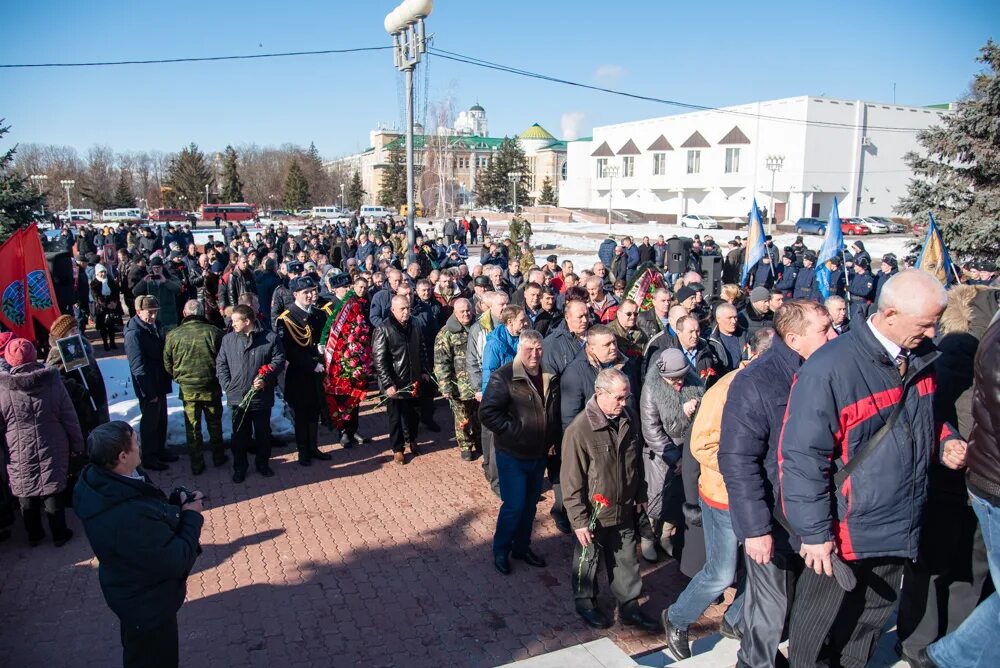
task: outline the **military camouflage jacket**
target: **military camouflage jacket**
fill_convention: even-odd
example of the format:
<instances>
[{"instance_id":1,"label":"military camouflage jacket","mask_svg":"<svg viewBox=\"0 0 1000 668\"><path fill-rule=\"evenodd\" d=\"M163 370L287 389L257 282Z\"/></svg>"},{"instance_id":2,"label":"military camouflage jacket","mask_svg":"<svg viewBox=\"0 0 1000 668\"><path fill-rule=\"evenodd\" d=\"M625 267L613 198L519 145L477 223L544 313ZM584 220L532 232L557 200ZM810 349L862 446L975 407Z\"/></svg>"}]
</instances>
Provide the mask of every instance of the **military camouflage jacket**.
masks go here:
<instances>
[{"instance_id":1,"label":"military camouflage jacket","mask_svg":"<svg viewBox=\"0 0 1000 668\"><path fill-rule=\"evenodd\" d=\"M453 314L436 336L434 347L434 372L441 393L451 395L453 399L468 400L475 398L475 390L467 372L466 358L469 328L462 325Z\"/></svg>"},{"instance_id":2,"label":"military camouflage jacket","mask_svg":"<svg viewBox=\"0 0 1000 668\"><path fill-rule=\"evenodd\" d=\"M217 357L223 335L222 331L200 316L187 316L180 326L170 331L166 337L163 355L163 364L167 372L180 387L181 400L196 401L209 401L221 395L221 389L215 371Z\"/></svg>"}]
</instances>

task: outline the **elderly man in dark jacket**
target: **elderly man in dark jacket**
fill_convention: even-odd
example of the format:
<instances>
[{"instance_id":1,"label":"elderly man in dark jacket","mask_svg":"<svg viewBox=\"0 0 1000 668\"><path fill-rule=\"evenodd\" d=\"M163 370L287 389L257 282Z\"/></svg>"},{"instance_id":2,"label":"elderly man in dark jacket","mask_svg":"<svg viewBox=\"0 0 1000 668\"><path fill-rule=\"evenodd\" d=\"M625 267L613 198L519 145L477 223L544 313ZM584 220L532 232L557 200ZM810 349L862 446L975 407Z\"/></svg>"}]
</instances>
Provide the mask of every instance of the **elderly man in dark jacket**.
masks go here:
<instances>
[{"instance_id":1,"label":"elderly man in dark jacket","mask_svg":"<svg viewBox=\"0 0 1000 668\"><path fill-rule=\"evenodd\" d=\"M659 623L640 611L638 599L642 591L634 529L637 513L645 510L647 495L642 466L642 437L635 414L627 408L631 390L627 377L616 369L604 369L597 376L594 395L565 432L563 443L563 464L561 476L569 518L577 538L574 554L572 583L576 610L586 624L594 628L608 628L611 622L597 606L597 574L600 562L604 562L611 589L619 605L619 617L623 624L651 632L659 629Z\"/></svg>"},{"instance_id":2,"label":"elderly man in dark jacket","mask_svg":"<svg viewBox=\"0 0 1000 668\"><path fill-rule=\"evenodd\" d=\"M124 343L131 373L131 379L141 411L140 432L144 468L158 471L167 470L167 462L177 462L178 456L166 451L167 419L167 396L171 390L171 379L164 366L164 331L158 320L160 303L154 296L138 296L135 302L136 316L130 319L124 330Z\"/></svg>"},{"instance_id":3,"label":"elderly man in dark jacket","mask_svg":"<svg viewBox=\"0 0 1000 668\"><path fill-rule=\"evenodd\" d=\"M510 575L510 556L536 567L544 567L547 563L530 549L531 532L546 467L548 452L559 443L559 388L557 380L549 373L542 370L543 341L541 335L533 330L524 330L519 338L516 358L491 374L480 409L480 418L483 425L492 432L502 501L493 541L494 566L501 574Z\"/></svg>"},{"instance_id":4,"label":"elderly man in dark jacket","mask_svg":"<svg viewBox=\"0 0 1000 668\"><path fill-rule=\"evenodd\" d=\"M221 391L215 370L216 360L223 335L222 331L208 322L204 315L204 307L197 299L187 301L182 311L184 318L181 325L166 335L163 360L165 371L179 384L179 398L183 401L186 439L191 461L192 474L199 475L205 470L202 446L201 420L203 413L207 424L214 466L220 466L227 462L223 442Z\"/></svg>"},{"instance_id":5,"label":"elderly man in dark jacket","mask_svg":"<svg viewBox=\"0 0 1000 668\"><path fill-rule=\"evenodd\" d=\"M733 379L722 418L718 462L727 488L733 531L744 547L746 574L746 600L743 612L743 636L738 654L739 665L751 667L773 666L781 639L788 607L791 600L795 575L801 567L801 561L789 535L775 516L778 500L778 474L777 451L789 390L802 362L833 337L829 315L820 304L804 300L788 300L775 314L776 335L770 349ZM668 635L683 632L679 629L667 628ZM675 647L684 639L674 638Z\"/></svg>"},{"instance_id":6,"label":"elderly man in dark jacket","mask_svg":"<svg viewBox=\"0 0 1000 668\"><path fill-rule=\"evenodd\" d=\"M177 613L185 598L187 578L201 549L199 539L203 521L201 492L179 493L168 500L165 494L153 485L140 466L140 454L134 431L126 422L116 421L98 426L87 439L91 464L83 471L74 491L74 510L82 522L97 559L100 585L107 604L120 620L124 668L175 668L179 665Z\"/></svg>"},{"instance_id":7,"label":"elderly man in dark jacket","mask_svg":"<svg viewBox=\"0 0 1000 668\"><path fill-rule=\"evenodd\" d=\"M256 441L255 469L266 478L274 475L268 464L271 448L270 414L274 401L274 388L285 364L285 355L280 339L272 332L266 330L258 324L256 315L249 306L239 305L233 309L232 321L233 331L222 338L215 369L233 413L233 432L232 443L234 459L234 482L243 482L248 468L247 453L252 429ZM251 390L254 396L245 410L237 408Z\"/></svg>"},{"instance_id":8,"label":"elderly man in dark jacket","mask_svg":"<svg viewBox=\"0 0 1000 668\"><path fill-rule=\"evenodd\" d=\"M394 463L405 464L404 444L408 444L412 456L420 455L417 445L418 425L417 396L421 379L425 374L423 363L423 345L421 329L411 321L411 307L409 296L397 295L392 298L389 315L373 332L373 367L380 389L387 397L387 416L389 423L390 440Z\"/></svg>"},{"instance_id":9,"label":"elderly man in dark jacket","mask_svg":"<svg viewBox=\"0 0 1000 668\"><path fill-rule=\"evenodd\" d=\"M575 300L566 304L563 324L552 330L545 338L545 346L543 364L547 372L559 377L576 357L584 347L587 329L589 322L588 318L589 308L585 302Z\"/></svg>"},{"instance_id":10,"label":"elderly man in dark jacket","mask_svg":"<svg viewBox=\"0 0 1000 668\"><path fill-rule=\"evenodd\" d=\"M791 391L778 452L781 503L794 534L801 538L805 570L797 585L789 632L792 665L815 665L824 638L830 633L830 662L848 666L865 666L900 591L904 561L917 557L923 508L927 499L928 466L933 456L953 470L964 465L966 445L951 426L935 419L933 362L938 353L929 338L947 302L947 293L934 277L923 271L906 271L885 283L876 314L817 352L801 367ZM847 595L832 576L833 551L851 565L859 584ZM899 418L878 441L871 441L901 402ZM851 466L847 479L834 481L837 472Z\"/></svg>"}]
</instances>

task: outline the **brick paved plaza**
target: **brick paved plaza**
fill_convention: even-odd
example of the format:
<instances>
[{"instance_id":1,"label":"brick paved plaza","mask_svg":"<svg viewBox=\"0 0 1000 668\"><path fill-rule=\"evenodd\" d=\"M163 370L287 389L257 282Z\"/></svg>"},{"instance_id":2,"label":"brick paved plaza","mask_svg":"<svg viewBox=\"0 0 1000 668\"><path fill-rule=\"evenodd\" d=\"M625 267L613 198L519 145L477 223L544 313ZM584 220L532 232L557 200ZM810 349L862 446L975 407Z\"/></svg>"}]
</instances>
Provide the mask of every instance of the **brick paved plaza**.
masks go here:
<instances>
[{"instance_id":1,"label":"brick paved plaza","mask_svg":"<svg viewBox=\"0 0 1000 668\"><path fill-rule=\"evenodd\" d=\"M276 449L275 476L269 480L251 473L243 485L233 485L229 465L192 479L185 461L154 479L167 492L179 483L209 494L200 557L188 582L188 598L179 615L182 665L188 668L262 666L494 666L607 636L631 655L663 647L662 635L649 636L618 626L600 634L585 627L574 614L570 589L571 538L558 533L549 515L551 490L540 504L533 549L549 561L547 569L534 569L514 560L514 573L506 578L493 570L490 543L499 502L489 491L478 462L462 463L455 448L446 403L437 402L437 417L444 430L433 441L422 433L424 454L403 467L390 463L382 413L363 415L360 432L376 441L351 450L332 447L333 460L304 468L295 463L294 448ZM121 666L118 622L103 601L97 578L97 565L77 518L69 513L76 538L60 550L47 541L32 550L19 523L11 539L0 545L0 667ZM653 614L675 598L686 582L674 561L644 567L644 588ZM715 628L713 620L691 629L696 636ZM321 429L321 445L332 442L331 434ZM711 608L710 613L717 622L723 608ZM604 592L604 609L611 609L611 597Z\"/></svg>"}]
</instances>

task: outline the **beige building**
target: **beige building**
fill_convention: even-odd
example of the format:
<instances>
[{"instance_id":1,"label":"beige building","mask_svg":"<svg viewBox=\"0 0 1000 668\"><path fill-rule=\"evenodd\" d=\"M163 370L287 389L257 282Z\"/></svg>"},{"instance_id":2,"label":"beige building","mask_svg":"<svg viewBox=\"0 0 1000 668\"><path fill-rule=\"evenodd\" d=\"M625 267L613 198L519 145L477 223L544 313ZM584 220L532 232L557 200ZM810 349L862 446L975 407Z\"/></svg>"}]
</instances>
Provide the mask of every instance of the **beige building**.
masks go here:
<instances>
[{"instance_id":1,"label":"beige building","mask_svg":"<svg viewBox=\"0 0 1000 668\"><path fill-rule=\"evenodd\" d=\"M448 215L473 205L477 173L486 167L492 154L501 144L504 138L484 136L488 126L485 111L478 103L469 110L460 113L453 128L440 128L438 134L424 134L419 126L414 137L414 156L418 171L418 200L425 208L427 215ZM377 129L370 132L370 146L362 152L342 157L326 163L329 169L343 169L351 173L359 171L366 194L366 202L374 203L380 190L383 176L389 166L391 154L395 151L405 152L405 136L397 130ZM539 197L545 178L549 178L556 192L566 177L566 159L567 143L557 139L536 123L517 137L525 152L528 163L530 186L529 196L534 199Z\"/></svg>"}]
</instances>

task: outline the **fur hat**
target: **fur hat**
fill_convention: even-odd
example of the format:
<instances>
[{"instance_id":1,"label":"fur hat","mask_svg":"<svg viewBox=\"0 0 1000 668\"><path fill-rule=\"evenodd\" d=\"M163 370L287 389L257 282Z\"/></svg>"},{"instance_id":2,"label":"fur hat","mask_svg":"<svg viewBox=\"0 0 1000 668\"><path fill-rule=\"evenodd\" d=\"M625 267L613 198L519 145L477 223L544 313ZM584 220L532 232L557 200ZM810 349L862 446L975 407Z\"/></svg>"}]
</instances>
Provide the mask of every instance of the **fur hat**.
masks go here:
<instances>
[{"instance_id":1,"label":"fur hat","mask_svg":"<svg viewBox=\"0 0 1000 668\"><path fill-rule=\"evenodd\" d=\"M690 366L684 354L680 349L674 348L668 348L661 353L657 359L656 365L659 373L663 378L668 379L681 378L687 375L690 369Z\"/></svg>"},{"instance_id":2,"label":"fur hat","mask_svg":"<svg viewBox=\"0 0 1000 668\"><path fill-rule=\"evenodd\" d=\"M155 297L148 295L143 295L136 298L135 303L135 308L137 311L144 310L158 310L160 307L159 301Z\"/></svg>"},{"instance_id":3,"label":"fur hat","mask_svg":"<svg viewBox=\"0 0 1000 668\"><path fill-rule=\"evenodd\" d=\"M64 314L58 317L52 324L49 333L50 340L58 340L66 337L70 330L79 326L77 321L73 316Z\"/></svg>"},{"instance_id":4,"label":"fur hat","mask_svg":"<svg viewBox=\"0 0 1000 668\"><path fill-rule=\"evenodd\" d=\"M6 347L4 353L4 358L11 367L17 367L37 360L37 352L32 342L26 339L18 338L10 342Z\"/></svg>"},{"instance_id":5,"label":"fur hat","mask_svg":"<svg viewBox=\"0 0 1000 668\"><path fill-rule=\"evenodd\" d=\"M289 284L289 289L293 293L317 288L317 284L314 278L308 275L306 275L291 280Z\"/></svg>"}]
</instances>

